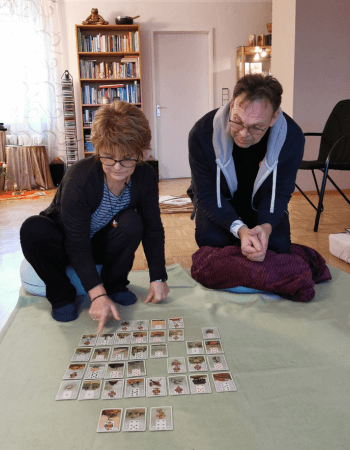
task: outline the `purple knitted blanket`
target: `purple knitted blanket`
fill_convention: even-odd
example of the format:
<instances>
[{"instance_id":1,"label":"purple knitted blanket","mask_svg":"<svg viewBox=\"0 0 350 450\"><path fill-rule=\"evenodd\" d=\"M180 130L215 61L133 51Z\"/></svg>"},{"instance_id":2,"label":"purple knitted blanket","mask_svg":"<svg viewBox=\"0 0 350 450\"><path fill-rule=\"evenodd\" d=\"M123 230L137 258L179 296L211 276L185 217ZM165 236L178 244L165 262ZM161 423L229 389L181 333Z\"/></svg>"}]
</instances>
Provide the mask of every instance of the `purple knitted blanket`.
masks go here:
<instances>
[{"instance_id":1,"label":"purple knitted blanket","mask_svg":"<svg viewBox=\"0 0 350 450\"><path fill-rule=\"evenodd\" d=\"M311 248L302 245L291 244L291 254L278 254L268 249L264 262L252 262L242 255L240 247L236 246L228 246L224 248L202 247L192 256L191 274L193 278L207 288L216 289L225 289L241 286L275 293L294 301L307 302L313 299L315 295L314 288L315 284L332 278L325 261L319 253Z\"/></svg>"}]
</instances>

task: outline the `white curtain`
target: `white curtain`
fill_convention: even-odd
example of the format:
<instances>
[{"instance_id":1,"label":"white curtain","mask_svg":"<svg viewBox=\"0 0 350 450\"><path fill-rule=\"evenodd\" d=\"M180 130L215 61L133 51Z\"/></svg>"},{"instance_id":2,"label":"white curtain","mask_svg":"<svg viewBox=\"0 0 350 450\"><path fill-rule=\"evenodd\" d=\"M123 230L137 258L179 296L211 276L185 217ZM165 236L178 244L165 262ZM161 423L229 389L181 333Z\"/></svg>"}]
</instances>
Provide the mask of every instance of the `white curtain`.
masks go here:
<instances>
[{"instance_id":1,"label":"white curtain","mask_svg":"<svg viewBox=\"0 0 350 450\"><path fill-rule=\"evenodd\" d=\"M0 122L4 122L6 126L10 126L11 134L18 137L25 142L29 136L34 136L47 147L50 160L57 156L65 156L62 111L61 76L64 70L60 27L59 3L55 0L0 0L0 31L1 53L0 86Z\"/></svg>"}]
</instances>

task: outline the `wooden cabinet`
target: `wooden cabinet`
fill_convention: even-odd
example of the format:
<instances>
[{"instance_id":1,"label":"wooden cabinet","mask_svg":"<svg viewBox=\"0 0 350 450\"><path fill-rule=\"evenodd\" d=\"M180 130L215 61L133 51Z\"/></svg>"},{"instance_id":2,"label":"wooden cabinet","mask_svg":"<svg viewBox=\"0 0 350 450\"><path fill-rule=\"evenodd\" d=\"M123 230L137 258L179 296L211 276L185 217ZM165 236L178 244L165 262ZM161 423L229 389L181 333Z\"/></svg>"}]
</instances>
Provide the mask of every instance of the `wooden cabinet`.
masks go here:
<instances>
[{"instance_id":1,"label":"wooden cabinet","mask_svg":"<svg viewBox=\"0 0 350 450\"><path fill-rule=\"evenodd\" d=\"M84 157L90 156L94 150L90 138L92 121L96 111L102 103L108 103L117 98L134 104L142 109L141 49L139 25L76 25L76 41L79 76L81 110L82 137Z\"/></svg>"},{"instance_id":2,"label":"wooden cabinet","mask_svg":"<svg viewBox=\"0 0 350 450\"><path fill-rule=\"evenodd\" d=\"M263 73L267 74L271 73L271 46L257 47L259 46L243 46L236 49L236 70L237 80L243 76L250 73ZM259 54L259 59L256 59L256 54ZM265 50L266 54L267 55L263 56L264 54L263 50Z\"/></svg>"}]
</instances>

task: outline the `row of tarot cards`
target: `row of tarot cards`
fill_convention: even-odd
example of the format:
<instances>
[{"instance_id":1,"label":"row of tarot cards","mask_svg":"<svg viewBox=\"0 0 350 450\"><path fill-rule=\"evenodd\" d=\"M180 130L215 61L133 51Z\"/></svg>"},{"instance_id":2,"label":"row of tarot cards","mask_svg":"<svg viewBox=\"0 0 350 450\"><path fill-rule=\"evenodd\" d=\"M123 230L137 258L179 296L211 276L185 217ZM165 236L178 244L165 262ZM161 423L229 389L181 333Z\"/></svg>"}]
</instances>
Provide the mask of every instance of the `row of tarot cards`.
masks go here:
<instances>
[{"instance_id":1,"label":"row of tarot cards","mask_svg":"<svg viewBox=\"0 0 350 450\"><path fill-rule=\"evenodd\" d=\"M160 397L169 395L174 396L189 394L205 394L212 393L211 385L209 379L209 374L201 374L177 375L167 377L137 378L110 380L71 380L63 381L56 396L56 400L89 400L105 399L119 399L123 398L124 382L125 386L124 398L146 397ZM216 372L211 374L215 388L218 393L232 391L238 391L233 379L231 373L227 372Z\"/></svg>"},{"instance_id":2,"label":"row of tarot cards","mask_svg":"<svg viewBox=\"0 0 350 450\"><path fill-rule=\"evenodd\" d=\"M97 432L117 432L121 430L124 431L146 431L146 422L147 408L143 407L139 407L135 408L126 408L123 415L123 409L121 408L102 409L100 415L97 428ZM149 424L149 431L166 431L173 430L173 421L172 406L163 406L161 407L150 407ZM122 421L122 416L123 416L123 427L121 427Z\"/></svg>"},{"instance_id":3,"label":"row of tarot cards","mask_svg":"<svg viewBox=\"0 0 350 450\"><path fill-rule=\"evenodd\" d=\"M132 345L131 348L123 346L107 347L80 347L76 348L71 359L72 362L80 362L84 361L99 362L126 360L148 359L148 354L150 353L150 358L159 358L168 357L168 348L166 343L150 344L150 352L148 350L148 345L139 345ZM210 340L206 341L193 341L186 341L186 351L188 355L199 354L217 354L224 353L224 351L220 340Z\"/></svg>"}]
</instances>

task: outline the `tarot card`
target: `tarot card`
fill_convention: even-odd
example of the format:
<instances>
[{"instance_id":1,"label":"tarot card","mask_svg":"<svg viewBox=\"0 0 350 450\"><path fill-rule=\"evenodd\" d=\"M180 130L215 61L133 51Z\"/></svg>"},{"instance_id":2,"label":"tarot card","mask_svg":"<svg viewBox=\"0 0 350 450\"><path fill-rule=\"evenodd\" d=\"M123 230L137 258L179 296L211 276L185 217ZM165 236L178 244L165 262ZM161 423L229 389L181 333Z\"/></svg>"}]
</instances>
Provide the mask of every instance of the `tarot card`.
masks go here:
<instances>
[{"instance_id":1,"label":"tarot card","mask_svg":"<svg viewBox=\"0 0 350 450\"><path fill-rule=\"evenodd\" d=\"M132 322L133 330L136 331L147 331L148 329L149 321L147 320L136 320Z\"/></svg>"},{"instance_id":2,"label":"tarot card","mask_svg":"<svg viewBox=\"0 0 350 450\"><path fill-rule=\"evenodd\" d=\"M90 335L83 335L80 341L79 346L79 347L90 346L96 346L97 336L96 334L92 334Z\"/></svg>"},{"instance_id":3,"label":"tarot card","mask_svg":"<svg viewBox=\"0 0 350 450\"><path fill-rule=\"evenodd\" d=\"M110 352L110 348L104 347L97 347L93 349L92 357L91 358L91 362L97 361L101 362L105 362L108 361Z\"/></svg>"},{"instance_id":4,"label":"tarot card","mask_svg":"<svg viewBox=\"0 0 350 450\"><path fill-rule=\"evenodd\" d=\"M79 347L80 348L76 348L73 355L71 359L71 361L89 361L91 353L92 353L92 348L86 347L85 348Z\"/></svg>"},{"instance_id":5,"label":"tarot card","mask_svg":"<svg viewBox=\"0 0 350 450\"><path fill-rule=\"evenodd\" d=\"M204 350L203 341L187 341L186 344L187 355L196 354L204 354Z\"/></svg>"},{"instance_id":6,"label":"tarot card","mask_svg":"<svg viewBox=\"0 0 350 450\"><path fill-rule=\"evenodd\" d=\"M101 345L113 345L114 341L114 334L99 334L98 336L96 345L98 346Z\"/></svg>"},{"instance_id":7,"label":"tarot card","mask_svg":"<svg viewBox=\"0 0 350 450\"><path fill-rule=\"evenodd\" d=\"M102 381L100 380L84 380L82 383L79 394L78 400L94 400L99 399L100 395Z\"/></svg>"},{"instance_id":8,"label":"tarot card","mask_svg":"<svg viewBox=\"0 0 350 450\"><path fill-rule=\"evenodd\" d=\"M187 358L188 364L188 368L189 372L199 372L204 371L205 373L208 369L206 360L204 355L199 355L195 356L188 356Z\"/></svg>"},{"instance_id":9,"label":"tarot card","mask_svg":"<svg viewBox=\"0 0 350 450\"><path fill-rule=\"evenodd\" d=\"M184 328L184 319L182 318L169 318L168 321L168 327L169 329Z\"/></svg>"},{"instance_id":10,"label":"tarot card","mask_svg":"<svg viewBox=\"0 0 350 450\"><path fill-rule=\"evenodd\" d=\"M145 378L131 378L126 380L125 387L125 398L136 397L144 397L145 395Z\"/></svg>"},{"instance_id":11,"label":"tarot card","mask_svg":"<svg viewBox=\"0 0 350 450\"><path fill-rule=\"evenodd\" d=\"M112 348L111 354L110 361L117 361L124 360L128 360L129 351L129 347L125 346L116 346Z\"/></svg>"},{"instance_id":12,"label":"tarot card","mask_svg":"<svg viewBox=\"0 0 350 450\"><path fill-rule=\"evenodd\" d=\"M231 374L230 372L218 372L212 374L213 379L215 387L217 392L236 391L237 391L237 389Z\"/></svg>"},{"instance_id":13,"label":"tarot card","mask_svg":"<svg viewBox=\"0 0 350 450\"><path fill-rule=\"evenodd\" d=\"M120 431L121 427L122 418L122 414L123 408L112 408L110 409L105 409L101 410L99 421L98 420L97 432L116 432Z\"/></svg>"},{"instance_id":14,"label":"tarot card","mask_svg":"<svg viewBox=\"0 0 350 450\"><path fill-rule=\"evenodd\" d=\"M160 330L158 331L152 331L150 332L149 341L150 343L155 342L165 342L166 340L165 336L165 332L164 330Z\"/></svg>"},{"instance_id":15,"label":"tarot card","mask_svg":"<svg viewBox=\"0 0 350 450\"><path fill-rule=\"evenodd\" d=\"M123 426L122 431L146 431L146 418L147 408L143 407L139 407L137 408L126 408L124 411L124 415Z\"/></svg>"},{"instance_id":16,"label":"tarot card","mask_svg":"<svg viewBox=\"0 0 350 450\"><path fill-rule=\"evenodd\" d=\"M213 354L224 353L224 351L222 347L221 341L217 340L213 340L211 341L205 341L205 345L206 353L209 354Z\"/></svg>"},{"instance_id":17,"label":"tarot card","mask_svg":"<svg viewBox=\"0 0 350 450\"><path fill-rule=\"evenodd\" d=\"M150 347L150 358L157 358L168 357L168 353L167 344L163 343L159 344L151 344Z\"/></svg>"},{"instance_id":18,"label":"tarot card","mask_svg":"<svg viewBox=\"0 0 350 450\"><path fill-rule=\"evenodd\" d=\"M130 344L131 342L131 332L117 332L115 335L115 339L114 343L117 344Z\"/></svg>"},{"instance_id":19,"label":"tarot card","mask_svg":"<svg viewBox=\"0 0 350 450\"><path fill-rule=\"evenodd\" d=\"M130 352L130 360L141 359L147 359L148 357L148 346L146 345L138 345L136 346L132 346Z\"/></svg>"},{"instance_id":20,"label":"tarot card","mask_svg":"<svg viewBox=\"0 0 350 450\"><path fill-rule=\"evenodd\" d=\"M117 332L121 332L132 331L132 322L128 321L123 321L117 326L116 331Z\"/></svg>"},{"instance_id":21,"label":"tarot card","mask_svg":"<svg viewBox=\"0 0 350 450\"><path fill-rule=\"evenodd\" d=\"M106 369L105 375L104 378L107 379L119 378L123 378L124 374L125 367L125 363L123 362L117 362L113 363L108 363Z\"/></svg>"},{"instance_id":22,"label":"tarot card","mask_svg":"<svg viewBox=\"0 0 350 450\"><path fill-rule=\"evenodd\" d=\"M202 328L202 332L204 340L205 339L211 339L220 338L220 335L217 327L205 327L207 328Z\"/></svg>"},{"instance_id":23,"label":"tarot card","mask_svg":"<svg viewBox=\"0 0 350 450\"><path fill-rule=\"evenodd\" d=\"M101 379L105 377L104 376L106 369L106 364L104 363L90 363L87 368L86 371L84 378L87 380Z\"/></svg>"},{"instance_id":24,"label":"tarot card","mask_svg":"<svg viewBox=\"0 0 350 450\"><path fill-rule=\"evenodd\" d=\"M160 320L154 319L155 320L151 320L151 330L155 330L166 329L166 321L164 319Z\"/></svg>"},{"instance_id":25,"label":"tarot card","mask_svg":"<svg viewBox=\"0 0 350 450\"><path fill-rule=\"evenodd\" d=\"M229 368L226 359L224 355L207 355L207 359L210 371L224 370L228 370Z\"/></svg>"},{"instance_id":26,"label":"tarot card","mask_svg":"<svg viewBox=\"0 0 350 450\"><path fill-rule=\"evenodd\" d=\"M168 341L175 341L173 342L180 341L184 341L184 330L182 329L171 329L169 330L168 331Z\"/></svg>"},{"instance_id":27,"label":"tarot card","mask_svg":"<svg viewBox=\"0 0 350 450\"><path fill-rule=\"evenodd\" d=\"M81 381L79 380L66 380L62 381L56 396L55 400L73 400L77 398Z\"/></svg>"},{"instance_id":28,"label":"tarot card","mask_svg":"<svg viewBox=\"0 0 350 450\"><path fill-rule=\"evenodd\" d=\"M173 426L172 407L170 406L165 406L161 407L150 407L150 416L149 431L164 431L173 430Z\"/></svg>"},{"instance_id":29,"label":"tarot card","mask_svg":"<svg viewBox=\"0 0 350 450\"><path fill-rule=\"evenodd\" d=\"M189 375L189 381L192 395L193 394L199 394L210 393L212 392L209 379L208 374L198 374L194 375Z\"/></svg>"},{"instance_id":30,"label":"tarot card","mask_svg":"<svg viewBox=\"0 0 350 450\"><path fill-rule=\"evenodd\" d=\"M175 357L171 358L167 358L167 371L169 374L178 373L186 373L187 371L186 365L184 357Z\"/></svg>"},{"instance_id":31,"label":"tarot card","mask_svg":"<svg viewBox=\"0 0 350 450\"><path fill-rule=\"evenodd\" d=\"M105 380L103 386L102 392L101 399L106 399L110 400L115 399L120 399L123 397L124 381L123 379L120 379L116 380Z\"/></svg>"},{"instance_id":32,"label":"tarot card","mask_svg":"<svg viewBox=\"0 0 350 450\"><path fill-rule=\"evenodd\" d=\"M146 396L149 397L158 397L165 396L167 395L166 382L166 378L164 377L154 377L152 378L147 378L146 381Z\"/></svg>"},{"instance_id":33,"label":"tarot card","mask_svg":"<svg viewBox=\"0 0 350 450\"><path fill-rule=\"evenodd\" d=\"M169 376L168 379L168 387L169 395L180 395L189 394L190 392L188 383L186 375L179 375L175 376Z\"/></svg>"},{"instance_id":34,"label":"tarot card","mask_svg":"<svg viewBox=\"0 0 350 450\"><path fill-rule=\"evenodd\" d=\"M82 379L86 368L87 363L70 363L63 377L63 379L75 379L77 380Z\"/></svg>"},{"instance_id":35,"label":"tarot card","mask_svg":"<svg viewBox=\"0 0 350 450\"><path fill-rule=\"evenodd\" d=\"M139 361L128 361L127 364L127 377L143 376L147 374L146 373L145 361L141 360Z\"/></svg>"},{"instance_id":36,"label":"tarot card","mask_svg":"<svg viewBox=\"0 0 350 450\"><path fill-rule=\"evenodd\" d=\"M148 343L148 332L146 331L134 331L133 333L132 331L131 342L132 344L137 343L141 344L142 343Z\"/></svg>"}]
</instances>

